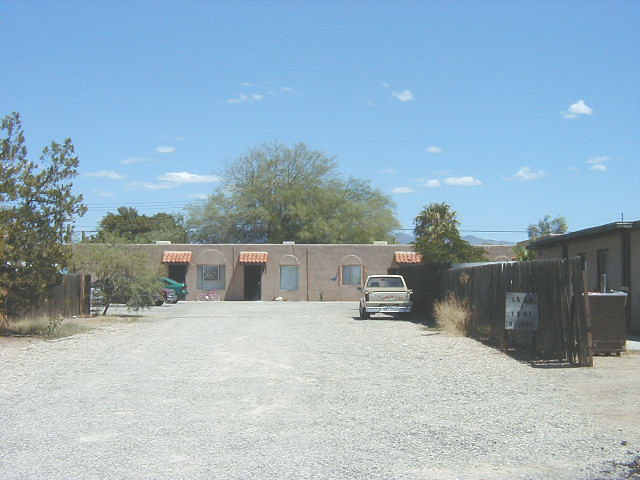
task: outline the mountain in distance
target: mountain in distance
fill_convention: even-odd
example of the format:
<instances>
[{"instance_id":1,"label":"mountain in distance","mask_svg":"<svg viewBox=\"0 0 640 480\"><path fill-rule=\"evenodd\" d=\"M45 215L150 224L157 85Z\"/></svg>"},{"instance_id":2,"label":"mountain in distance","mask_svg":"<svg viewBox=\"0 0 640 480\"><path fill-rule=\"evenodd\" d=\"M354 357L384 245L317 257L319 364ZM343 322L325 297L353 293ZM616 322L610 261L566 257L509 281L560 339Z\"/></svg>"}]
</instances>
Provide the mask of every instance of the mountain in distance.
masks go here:
<instances>
[{"instance_id":1,"label":"mountain in distance","mask_svg":"<svg viewBox=\"0 0 640 480\"><path fill-rule=\"evenodd\" d=\"M495 240L487 239L480 238L473 235L466 235L461 237L468 242L473 245L515 245L515 243L513 242Z\"/></svg>"},{"instance_id":2,"label":"mountain in distance","mask_svg":"<svg viewBox=\"0 0 640 480\"><path fill-rule=\"evenodd\" d=\"M473 235L466 235L461 238L473 245L515 245L514 242L503 241L487 239L480 238ZM394 232L397 244L409 244L414 241L414 235L410 233L404 232Z\"/></svg>"}]
</instances>

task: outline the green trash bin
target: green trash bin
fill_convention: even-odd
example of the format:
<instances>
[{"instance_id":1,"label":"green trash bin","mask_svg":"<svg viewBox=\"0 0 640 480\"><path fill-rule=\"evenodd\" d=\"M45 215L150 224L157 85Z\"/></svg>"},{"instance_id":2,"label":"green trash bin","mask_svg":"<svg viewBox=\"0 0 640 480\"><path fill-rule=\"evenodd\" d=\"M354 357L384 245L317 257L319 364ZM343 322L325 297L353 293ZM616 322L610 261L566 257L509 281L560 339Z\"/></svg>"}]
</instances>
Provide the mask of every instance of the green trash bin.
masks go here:
<instances>
[{"instance_id":1,"label":"green trash bin","mask_svg":"<svg viewBox=\"0 0 640 480\"><path fill-rule=\"evenodd\" d=\"M620 353L625 351L626 337L626 322L625 311L627 296L626 292L587 292L586 295L589 303L591 315L591 327L593 351L593 355L613 354L620 355Z\"/></svg>"}]
</instances>

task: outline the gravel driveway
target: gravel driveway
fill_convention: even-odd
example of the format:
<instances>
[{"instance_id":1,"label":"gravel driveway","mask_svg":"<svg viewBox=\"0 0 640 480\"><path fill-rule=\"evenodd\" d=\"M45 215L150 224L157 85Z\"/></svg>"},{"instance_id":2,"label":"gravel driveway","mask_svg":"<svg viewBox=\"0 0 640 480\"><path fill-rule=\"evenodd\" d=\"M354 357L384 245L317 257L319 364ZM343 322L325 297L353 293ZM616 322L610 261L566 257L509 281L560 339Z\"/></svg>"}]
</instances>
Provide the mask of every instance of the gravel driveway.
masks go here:
<instances>
[{"instance_id":1,"label":"gravel driveway","mask_svg":"<svg viewBox=\"0 0 640 480\"><path fill-rule=\"evenodd\" d=\"M0 346L0 477L4 479L325 479L538 479L627 478L629 473L615 462L628 463L640 454L640 354L597 358L595 369L536 369L469 339L450 337L411 323L387 319L357 320L357 303L188 302L153 309L135 323L116 324L58 341L4 341Z\"/></svg>"}]
</instances>

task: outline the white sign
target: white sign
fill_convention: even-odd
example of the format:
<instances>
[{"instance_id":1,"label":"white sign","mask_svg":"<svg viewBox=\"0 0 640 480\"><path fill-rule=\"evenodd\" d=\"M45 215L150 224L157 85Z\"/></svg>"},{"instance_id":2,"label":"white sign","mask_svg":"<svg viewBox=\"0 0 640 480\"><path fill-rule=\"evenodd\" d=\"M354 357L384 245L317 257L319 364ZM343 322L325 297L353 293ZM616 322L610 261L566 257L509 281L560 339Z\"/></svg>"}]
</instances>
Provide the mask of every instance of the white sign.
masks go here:
<instances>
[{"instance_id":1,"label":"white sign","mask_svg":"<svg viewBox=\"0 0 640 480\"><path fill-rule=\"evenodd\" d=\"M533 293L519 292L506 292L505 303L505 329L510 330L535 330L538 328L539 314L537 299L537 295Z\"/></svg>"}]
</instances>

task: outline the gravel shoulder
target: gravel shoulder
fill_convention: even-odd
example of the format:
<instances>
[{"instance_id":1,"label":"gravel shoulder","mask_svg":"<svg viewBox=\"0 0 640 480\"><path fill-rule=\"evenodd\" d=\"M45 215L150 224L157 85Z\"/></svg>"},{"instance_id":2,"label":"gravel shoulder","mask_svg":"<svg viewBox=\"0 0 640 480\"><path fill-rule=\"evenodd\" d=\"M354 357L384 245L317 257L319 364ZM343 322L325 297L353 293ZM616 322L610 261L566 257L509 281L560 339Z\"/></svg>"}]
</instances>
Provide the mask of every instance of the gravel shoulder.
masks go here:
<instances>
[{"instance_id":1,"label":"gravel shoulder","mask_svg":"<svg viewBox=\"0 0 640 480\"><path fill-rule=\"evenodd\" d=\"M536 369L470 339L448 336L412 323L387 319L357 320L358 303L228 302L186 302L152 309L135 321L100 325L95 330L56 341L24 340L0 342L0 361L4 369L0 381L0 478L240 479L327 478L364 479L601 479L630 478L624 466L640 454L640 354L595 358L596 368Z\"/></svg>"}]
</instances>

